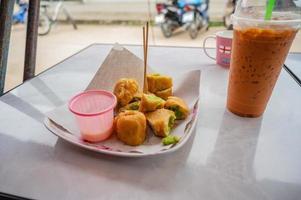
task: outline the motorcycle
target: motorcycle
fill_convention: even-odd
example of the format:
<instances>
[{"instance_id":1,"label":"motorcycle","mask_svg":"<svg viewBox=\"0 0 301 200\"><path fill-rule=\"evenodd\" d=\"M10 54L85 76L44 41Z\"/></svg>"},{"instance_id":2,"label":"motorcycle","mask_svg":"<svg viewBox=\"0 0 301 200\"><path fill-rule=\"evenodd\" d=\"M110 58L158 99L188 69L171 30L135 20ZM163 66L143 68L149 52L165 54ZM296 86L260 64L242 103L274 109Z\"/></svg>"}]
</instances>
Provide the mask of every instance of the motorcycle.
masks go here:
<instances>
[{"instance_id":1,"label":"motorcycle","mask_svg":"<svg viewBox=\"0 0 301 200\"><path fill-rule=\"evenodd\" d=\"M199 31L200 30L205 27L208 31L209 23L209 18L207 14L208 4L204 3L199 0L185 0L176 1L178 0L173 0L172 3L156 3L156 7L158 14L155 18L155 23L160 25L162 33L166 38L171 37L173 32L178 28L183 27L190 32L188 33L192 39L196 38Z\"/></svg>"},{"instance_id":2,"label":"motorcycle","mask_svg":"<svg viewBox=\"0 0 301 200\"><path fill-rule=\"evenodd\" d=\"M207 3L203 3L199 1L192 1L191 3L187 4L179 4L180 8L184 11L182 17L182 21L187 27L187 29L191 38L194 39L196 38L200 30L203 29L208 30L209 28L209 18L207 12L208 8L208 4Z\"/></svg>"},{"instance_id":3,"label":"motorcycle","mask_svg":"<svg viewBox=\"0 0 301 200\"><path fill-rule=\"evenodd\" d=\"M29 6L27 2L22 2L18 1L17 3L19 7L19 10L15 13L13 15L12 20L13 24L20 24L18 23L24 24L26 21L28 9Z\"/></svg>"},{"instance_id":4,"label":"motorcycle","mask_svg":"<svg viewBox=\"0 0 301 200\"><path fill-rule=\"evenodd\" d=\"M174 31L178 28L182 26L181 15L181 11L177 6L177 1L173 1L172 3L157 3L156 5L156 9L158 14L159 15L155 16L155 23L159 25L164 36L167 38L171 37L173 32Z\"/></svg>"}]
</instances>

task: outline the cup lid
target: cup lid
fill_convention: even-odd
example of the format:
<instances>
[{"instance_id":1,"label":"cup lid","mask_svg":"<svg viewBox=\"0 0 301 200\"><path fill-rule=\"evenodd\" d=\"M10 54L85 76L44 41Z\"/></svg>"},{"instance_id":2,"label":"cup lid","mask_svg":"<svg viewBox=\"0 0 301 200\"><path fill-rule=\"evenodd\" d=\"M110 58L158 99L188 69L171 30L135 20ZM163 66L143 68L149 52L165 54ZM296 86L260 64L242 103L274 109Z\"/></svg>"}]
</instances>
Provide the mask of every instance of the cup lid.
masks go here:
<instances>
[{"instance_id":1,"label":"cup lid","mask_svg":"<svg viewBox=\"0 0 301 200\"><path fill-rule=\"evenodd\" d=\"M237 3L236 8L234 13L231 17L234 25L238 23L238 24L242 23L252 25L279 25L290 26L296 28L300 28L301 22L301 8L292 2L291 3L280 0L276 0L273 8L272 13L271 19L265 20L266 9L267 5L267 0L239 0Z\"/></svg>"}]
</instances>

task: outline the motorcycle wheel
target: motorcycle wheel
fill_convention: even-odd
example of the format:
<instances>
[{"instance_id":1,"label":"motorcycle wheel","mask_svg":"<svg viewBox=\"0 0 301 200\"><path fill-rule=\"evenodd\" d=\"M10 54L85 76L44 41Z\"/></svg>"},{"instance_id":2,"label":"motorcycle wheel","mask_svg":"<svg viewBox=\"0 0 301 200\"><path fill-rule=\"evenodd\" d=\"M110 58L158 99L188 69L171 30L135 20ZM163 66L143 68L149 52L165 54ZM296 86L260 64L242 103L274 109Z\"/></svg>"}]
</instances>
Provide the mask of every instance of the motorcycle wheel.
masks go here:
<instances>
[{"instance_id":1,"label":"motorcycle wheel","mask_svg":"<svg viewBox=\"0 0 301 200\"><path fill-rule=\"evenodd\" d=\"M199 30L198 32L198 28L196 24L197 23L192 23L189 27L189 34L191 38L191 39L195 39L197 37Z\"/></svg>"},{"instance_id":2,"label":"motorcycle wheel","mask_svg":"<svg viewBox=\"0 0 301 200\"><path fill-rule=\"evenodd\" d=\"M46 14L42 13L41 12L39 16L38 29L38 35L42 36L46 35L50 32L51 28L51 22L49 18Z\"/></svg>"},{"instance_id":3,"label":"motorcycle wheel","mask_svg":"<svg viewBox=\"0 0 301 200\"><path fill-rule=\"evenodd\" d=\"M169 22L168 24L168 20L167 22L161 24L161 30L165 38L170 38L172 35L172 28L170 24Z\"/></svg>"},{"instance_id":4,"label":"motorcycle wheel","mask_svg":"<svg viewBox=\"0 0 301 200\"><path fill-rule=\"evenodd\" d=\"M228 30L233 30L233 24L232 26L230 15L226 16L224 16L223 19L224 25L227 29Z\"/></svg>"}]
</instances>

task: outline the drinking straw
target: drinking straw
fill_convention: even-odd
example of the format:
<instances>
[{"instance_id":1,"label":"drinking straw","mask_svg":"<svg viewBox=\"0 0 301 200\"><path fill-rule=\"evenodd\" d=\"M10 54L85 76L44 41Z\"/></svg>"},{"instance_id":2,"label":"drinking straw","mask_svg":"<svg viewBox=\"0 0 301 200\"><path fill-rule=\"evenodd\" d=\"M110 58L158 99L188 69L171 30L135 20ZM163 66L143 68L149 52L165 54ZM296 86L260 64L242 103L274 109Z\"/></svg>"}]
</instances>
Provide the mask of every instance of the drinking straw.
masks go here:
<instances>
[{"instance_id":1,"label":"drinking straw","mask_svg":"<svg viewBox=\"0 0 301 200\"><path fill-rule=\"evenodd\" d=\"M270 20L272 16L272 12L274 8L275 2L277 0L268 0L268 5L266 6L265 15L265 20Z\"/></svg>"}]
</instances>

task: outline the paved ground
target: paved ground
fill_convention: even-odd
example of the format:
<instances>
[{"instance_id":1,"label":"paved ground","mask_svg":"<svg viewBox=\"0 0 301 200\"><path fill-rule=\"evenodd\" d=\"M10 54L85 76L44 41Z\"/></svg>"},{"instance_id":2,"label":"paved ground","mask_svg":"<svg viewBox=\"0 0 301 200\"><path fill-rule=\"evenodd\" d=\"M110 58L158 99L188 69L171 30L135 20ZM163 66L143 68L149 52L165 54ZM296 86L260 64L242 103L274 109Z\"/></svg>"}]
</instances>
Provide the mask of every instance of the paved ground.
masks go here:
<instances>
[{"instance_id":1,"label":"paved ground","mask_svg":"<svg viewBox=\"0 0 301 200\"><path fill-rule=\"evenodd\" d=\"M53 29L49 35L40 37L38 38L37 65L36 74L48 68L92 43L113 43L117 42L123 44L142 44L141 34L142 35L140 26L101 25L80 25L78 30L74 31L70 25L65 25L59 24L53 28ZM13 26L9 56L6 84L5 89L7 90L21 83L22 79L24 57L25 39L25 27L21 25ZM224 27L216 27L212 28L207 32L200 33L197 39L191 40L187 32L180 31L172 37L168 39L164 38L161 33L159 28L155 27L150 30L150 38L149 45L156 45L185 46L201 47L203 39L208 35L212 34L220 30L224 30ZM296 51L301 52L301 34L299 33L290 51ZM214 47L214 42L210 41L207 46Z\"/></svg>"},{"instance_id":2,"label":"paved ground","mask_svg":"<svg viewBox=\"0 0 301 200\"><path fill-rule=\"evenodd\" d=\"M72 15L76 20L84 21L89 20L89 21L106 20L110 20L146 20L153 17L156 13L155 5L159 2L166 2L166 0L85 0L84 3L76 1L68 2L65 3L65 6ZM216 21L221 21L226 3L226 0L210 0L209 13L211 20ZM61 15L61 18L64 19L64 15Z\"/></svg>"}]
</instances>

